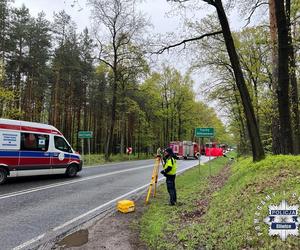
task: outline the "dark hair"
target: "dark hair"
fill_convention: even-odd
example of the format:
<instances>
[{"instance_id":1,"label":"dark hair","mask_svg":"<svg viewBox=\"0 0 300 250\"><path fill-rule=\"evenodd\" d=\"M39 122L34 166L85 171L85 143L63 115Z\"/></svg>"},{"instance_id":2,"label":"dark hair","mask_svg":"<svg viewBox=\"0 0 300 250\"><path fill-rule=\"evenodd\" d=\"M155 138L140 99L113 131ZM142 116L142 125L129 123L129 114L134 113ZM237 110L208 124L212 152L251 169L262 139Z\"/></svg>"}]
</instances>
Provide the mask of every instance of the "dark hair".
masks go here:
<instances>
[{"instance_id":1,"label":"dark hair","mask_svg":"<svg viewBox=\"0 0 300 250\"><path fill-rule=\"evenodd\" d=\"M170 148L166 148L165 151L166 152L170 155L173 156L174 154L173 150L171 149L173 148L168 147Z\"/></svg>"}]
</instances>

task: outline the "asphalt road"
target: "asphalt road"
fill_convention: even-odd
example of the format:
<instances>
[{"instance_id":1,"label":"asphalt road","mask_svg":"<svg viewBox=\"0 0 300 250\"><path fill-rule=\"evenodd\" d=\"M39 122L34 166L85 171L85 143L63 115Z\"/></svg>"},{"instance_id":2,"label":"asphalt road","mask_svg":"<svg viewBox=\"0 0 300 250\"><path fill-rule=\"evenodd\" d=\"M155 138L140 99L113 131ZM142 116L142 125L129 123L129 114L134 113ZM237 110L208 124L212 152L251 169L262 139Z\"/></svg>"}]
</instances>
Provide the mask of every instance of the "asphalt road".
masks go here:
<instances>
[{"instance_id":1,"label":"asphalt road","mask_svg":"<svg viewBox=\"0 0 300 250\"><path fill-rule=\"evenodd\" d=\"M96 167L85 168L79 173L77 177L71 179L60 176L27 177L25 178L10 178L6 184L0 186L0 223L1 241L0 250L17 249L29 249L40 242L55 236L83 222L100 214L112 206L115 206L117 200L129 197L138 191L146 188L151 180L151 176L154 164L154 160L143 160L109 164ZM198 160L178 160L178 171L182 171L198 164ZM202 162L208 161L208 157L201 157Z\"/></svg>"}]
</instances>

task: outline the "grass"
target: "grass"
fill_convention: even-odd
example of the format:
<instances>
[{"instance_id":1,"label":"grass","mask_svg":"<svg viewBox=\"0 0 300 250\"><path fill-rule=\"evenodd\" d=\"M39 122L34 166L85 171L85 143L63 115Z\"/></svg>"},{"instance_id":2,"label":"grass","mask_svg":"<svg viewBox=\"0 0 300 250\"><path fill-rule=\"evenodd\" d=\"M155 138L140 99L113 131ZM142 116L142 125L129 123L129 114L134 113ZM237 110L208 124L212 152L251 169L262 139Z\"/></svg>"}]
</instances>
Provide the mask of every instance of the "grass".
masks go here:
<instances>
[{"instance_id":1,"label":"grass","mask_svg":"<svg viewBox=\"0 0 300 250\"><path fill-rule=\"evenodd\" d=\"M198 167L185 172L181 175L177 176L176 183L176 187L178 195L178 202L183 203L179 206L171 207L167 205L169 197L168 196L165 185L160 186L158 191L157 198L150 200L150 204L147 210L144 214L140 222L141 238L147 245L151 249L178 249L178 242L184 242L187 236L182 230L180 217L183 212L187 214L192 212L195 208L195 205L200 196L209 186L209 165L205 164L203 167L201 164L200 172ZM210 164L212 176L217 175L228 161L228 158L223 157L213 160Z\"/></svg>"},{"instance_id":2,"label":"grass","mask_svg":"<svg viewBox=\"0 0 300 250\"><path fill-rule=\"evenodd\" d=\"M154 158L152 155L143 153L140 153L139 156L137 154L133 155L133 154L129 156L129 155L124 154L120 155L122 154L111 155L109 161L106 161L104 155L105 154L89 154L91 155L86 154L83 156L84 166L88 166L101 165L106 163L115 162L119 162L133 160L137 160L150 159Z\"/></svg>"},{"instance_id":3,"label":"grass","mask_svg":"<svg viewBox=\"0 0 300 250\"><path fill-rule=\"evenodd\" d=\"M278 205L284 199L291 205L299 204L300 190L300 156L268 156L266 159L257 163L253 163L250 158L239 159L231 168L231 176L222 188L212 193L207 210L204 214L183 220L182 214L196 212L199 208L199 199L208 192L210 186L207 178L208 168L203 168L199 179L198 169L193 169L178 178L177 185L180 200L185 204L171 209L163 204L167 202L167 194L164 187L160 187L158 198L150 206L141 219L141 239L152 249L300 249L300 240L295 236L289 236L284 242L277 236L268 236L268 225L262 221L268 214L268 205ZM225 163L225 158L214 160L212 165L213 175L217 174ZM258 219L259 223L254 225L254 219ZM267 195L271 197L270 201L265 200ZM257 209L258 205L262 208L261 212ZM256 226L261 228L257 230Z\"/></svg>"}]
</instances>

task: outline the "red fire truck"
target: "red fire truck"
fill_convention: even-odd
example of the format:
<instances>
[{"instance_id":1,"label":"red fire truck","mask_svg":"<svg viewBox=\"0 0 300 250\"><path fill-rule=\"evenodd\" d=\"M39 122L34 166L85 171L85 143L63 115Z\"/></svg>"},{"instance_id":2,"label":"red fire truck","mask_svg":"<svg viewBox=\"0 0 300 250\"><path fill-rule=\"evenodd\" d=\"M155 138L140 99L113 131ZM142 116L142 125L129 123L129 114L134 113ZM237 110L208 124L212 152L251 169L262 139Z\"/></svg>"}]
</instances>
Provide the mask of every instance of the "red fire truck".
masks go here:
<instances>
[{"instance_id":1,"label":"red fire truck","mask_svg":"<svg viewBox=\"0 0 300 250\"><path fill-rule=\"evenodd\" d=\"M196 158L197 160L200 150L199 151L199 146L197 143L190 141L171 141L169 145L173 150L173 151L176 155L178 157L181 159Z\"/></svg>"},{"instance_id":2,"label":"red fire truck","mask_svg":"<svg viewBox=\"0 0 300 250\"><path fill-rule=\"evenodd\" d=\"M223 148L219 147L218 147L217 143L208 143L204 145L199 146L197 143L190 141L171 141L169 145L173 150L173 151L179 159L183 159L194 158L198 159L198 157L200 153L203 155L216 157L223 156Z\"/></svg>"}]
</instances>

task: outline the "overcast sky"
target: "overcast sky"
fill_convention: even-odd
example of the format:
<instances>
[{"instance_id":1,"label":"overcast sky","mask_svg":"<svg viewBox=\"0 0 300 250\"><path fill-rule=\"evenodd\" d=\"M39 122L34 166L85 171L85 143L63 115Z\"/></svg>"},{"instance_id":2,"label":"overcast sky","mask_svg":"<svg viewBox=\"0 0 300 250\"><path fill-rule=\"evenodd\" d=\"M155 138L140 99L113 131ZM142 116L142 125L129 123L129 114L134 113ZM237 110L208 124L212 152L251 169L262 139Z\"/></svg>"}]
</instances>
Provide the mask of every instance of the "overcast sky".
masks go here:
<instances>
[{"instance_id":1,"label":"overcast sky","mask_svg":"<svg viewBox=\"0 0 300 250\"><path fill-rule=\"evenodd\" d=\"M44 11L46 14L48 19L51 20L54 12L58 12L64 9L67 13L71 15L72 19L77 23L79 29L82 30L85 26L89 27L90 25L89 16L90 18L90 11L89 6L86 5L86 0L78 0L78 4L73 7L71 7L73 0L15 0L15 6L20 6L23 4L30 9L30 13L35 16L39 12ZM155 31L164 32L172 31L176 30L177 25L180 22L177 17L169 18L166 17L166 12L169 12L171 10L170 5L166 0L148 0L141 3L141 7L142 11L148 15L151 19L152 24L154 25Z\"/></svg>"}]
</instances>

